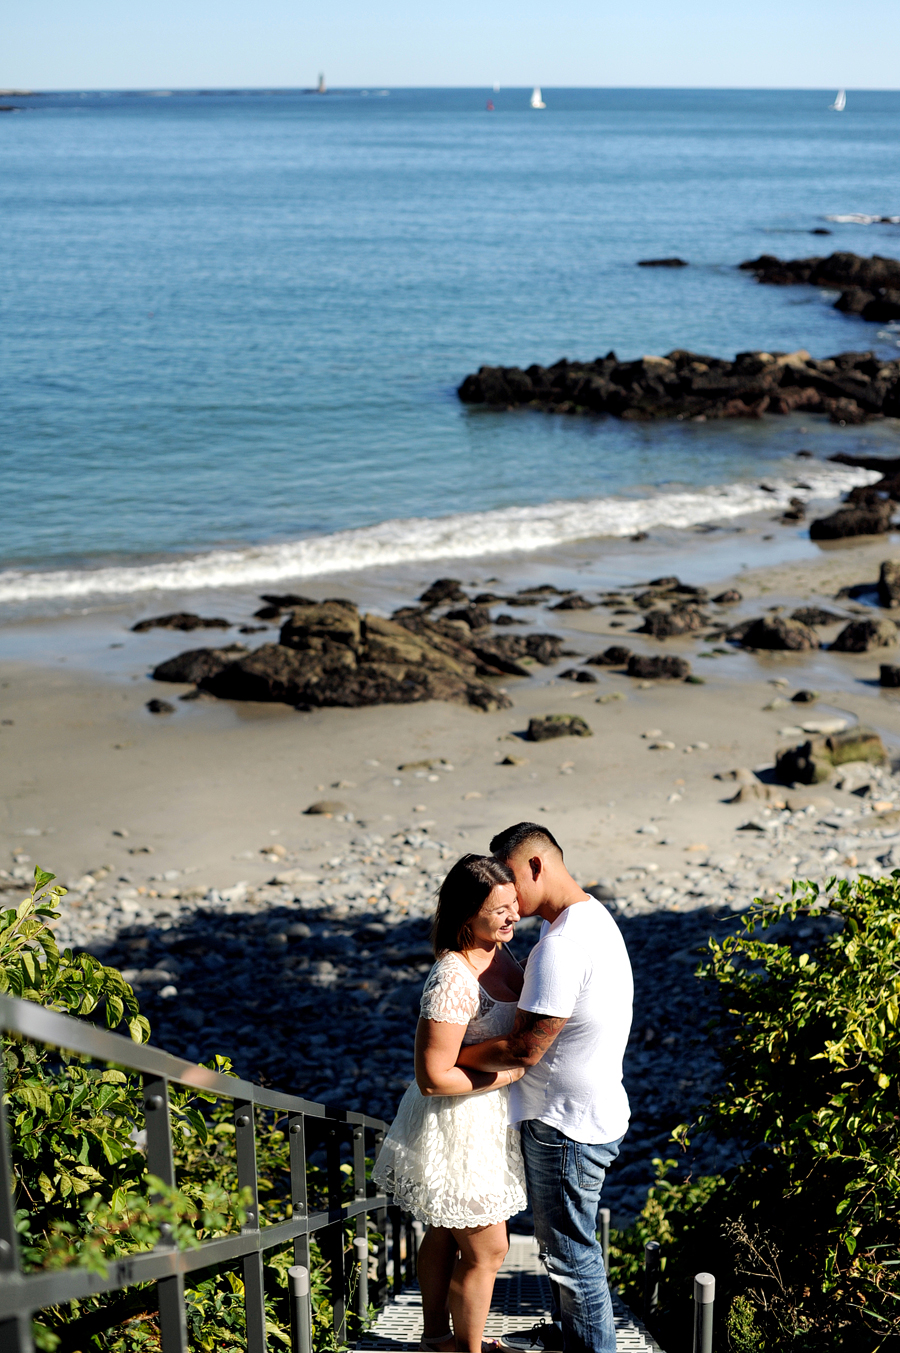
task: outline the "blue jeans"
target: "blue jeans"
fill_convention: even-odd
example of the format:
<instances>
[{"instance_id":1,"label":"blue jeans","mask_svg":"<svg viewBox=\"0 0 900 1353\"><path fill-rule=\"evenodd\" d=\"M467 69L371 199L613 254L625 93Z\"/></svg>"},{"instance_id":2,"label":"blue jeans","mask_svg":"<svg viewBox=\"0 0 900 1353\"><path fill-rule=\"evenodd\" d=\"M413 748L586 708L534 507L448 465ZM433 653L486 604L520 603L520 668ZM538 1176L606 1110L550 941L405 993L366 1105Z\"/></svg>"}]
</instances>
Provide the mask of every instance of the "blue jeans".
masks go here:
<instances>
[{"instance_id":1,"label":"blue jeans","mask_svg":"<svg viewBox=\"0 0 900 1353\"><path fill-rule=\"evenodd\" d=\"M554 1317L562 1326L565 1353L617 1353L612 1305L597 1232L600 1197L606 1171L617 1156L621 1140L604 1144L580 1144L536 1118L521 1122L521 1141L529 1199L534 1214L535 1232L553 1292Z\"/></svg>"}]
</instances>

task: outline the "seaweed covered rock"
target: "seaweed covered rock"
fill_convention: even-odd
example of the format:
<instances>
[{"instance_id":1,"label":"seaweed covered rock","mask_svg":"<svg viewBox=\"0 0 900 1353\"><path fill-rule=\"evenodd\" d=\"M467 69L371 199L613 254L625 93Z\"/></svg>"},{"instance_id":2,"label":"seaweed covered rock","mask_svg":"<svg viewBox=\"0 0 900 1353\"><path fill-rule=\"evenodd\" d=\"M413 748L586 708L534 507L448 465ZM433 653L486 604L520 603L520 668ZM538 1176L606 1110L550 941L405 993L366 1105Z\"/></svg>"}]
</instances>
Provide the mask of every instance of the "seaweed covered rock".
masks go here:
<instances>
[{"instance_id":1,"label":"seaweed covered rock","mask_svg":"<svg viewBox=\"0 0 900 1353\"><path fill-rule=\"evenodd\" d=\"M638 632L651 635L659 640L698 631L707 623L707 618L698 608L689 606L678 606L670 609L652 609L646 615L644 621Z\"/></svg>"},{"instance_id":2,"label":"seaweed covered rock","mask_svg":"<svg viewBox=\"0 0 900 1353\"><path fill-rule=\"evenodd\" d=\"M779 751L776 755L775 775L778 782L785 785L822 783L829 778L834 768L847 762L861 761L881 765L887 761L887 754L878 733L862 725L826 736L815 736L800 744Z\"/></svg>"},{"instance_id":3,"label":"seaweed covered rock","mask_svg":"<svg viewBox=\"0 0 900 1353\"><path fill-rule=\"evenodd\" d=\"M890 529L893 504L889 501L878 500L843 506L828 516L813 520L810 526L810 539L831 540L859 536L884 534Z\"/></svg>"},{"instance_id":4,"label":"seaweed covered rock","mask_svg":"<svg viewBox=\"0 0 900 1353\"><path fill-rule=\"evenodd\" d=\"M603 651L587 659L586 662L591 665L604 666L625 666L628 662L632 655L632 650L624 646L618 645L612 645Z\"/></svg>"},{"instance_id":5,"label":"seaweed covered rock","mask_svg":"<svg viewBox=\"0 0 900 1353\"><path fill-rule=\"evenodd\" d=\"M226 629L232 627L232 622L220 617L202 617L194 613L178 612L141 620L132 626L132 632L143 633L155 628L171 629L183 632L188 632L203 628L217 628Z\"/></svg>"},{"instance_id":6,"label":"seaweed covered rock","mask_svg":"<svg viewBox=\"0 0 900 1353\"><path fill-rule=\"evenodd\" d=\"M570 714L552 714L530 719L526 736L531 741L538 742L566 736L592 737L592 731L584 719L579 716Z\"/></svg>"},{"instance_id":7,"label":"seaweed covered rock","mask_svg":"<svg viewBox=\"0 0 900 1353\"><path fill-rule=\"evenodd\" d=\"M636 678L674 680L684 680L691 675L690 663L685 659L672 655L646 655L632 654L627 661L627 675Z\"/></svg>"}]
</instances>

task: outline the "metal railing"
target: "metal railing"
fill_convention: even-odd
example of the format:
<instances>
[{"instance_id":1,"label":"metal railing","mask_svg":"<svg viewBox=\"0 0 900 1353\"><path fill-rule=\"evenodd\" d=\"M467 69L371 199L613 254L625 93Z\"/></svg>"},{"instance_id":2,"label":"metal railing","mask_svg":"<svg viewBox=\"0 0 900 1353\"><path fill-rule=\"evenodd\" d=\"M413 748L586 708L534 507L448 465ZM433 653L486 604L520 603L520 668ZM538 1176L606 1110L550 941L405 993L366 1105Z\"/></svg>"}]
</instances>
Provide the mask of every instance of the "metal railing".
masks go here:
<instances>
[{"instance_id":1,"label":"metal railing","mask_svg":"<svg viewBox=\"0 0 900 1353\"><path fill-rule=\"evenodd\" d=\"M293 1244L294 1265L289 1273L293 1353L311 1353L310 1239L316 1236L327 1266L336 1342L346 1344L349 1301L355 1296L355 1316L364 1317L370 1304L378 1307L414 1278L417 1238L411 1220L367 1183L366 1159L377 1153L388 1125L382 1120L275 1091L192 1063L28 1001L0 996L0 1032L119 1066L143 1076L147 1171L170 1187L176 1184L169 1101L169 1085L192 1088L233 1102L238 1187L250 1201L241 1230L182 1250L164 1237L154 1249L112 1259L104 1276L78 1268L24 1273L21 1267L15 1223L14 1179L0 1065L0 1350L4 1353L33 1353L31 1321L40 1310L145 1283L156 1284L162 1353L188 1353L184 1279L240 1262L243 1268L247 1353L267 1353L263 1260L266 1251ZM261 1225L257 1181L257 1110L274 1110L288 1117L291 1217L284 1221ZM308 1152L325 1147L326 1209L310 1212L307 1184ZM345 1142L351 1149L352 1201L342 1201L341 1153ZM355 1222L352 1274L346 1261L344 1241L347 1222ZM374 1214L376 1241L374 1255L370 1255L369 1214Z\"/></svg>"}]
</instances>

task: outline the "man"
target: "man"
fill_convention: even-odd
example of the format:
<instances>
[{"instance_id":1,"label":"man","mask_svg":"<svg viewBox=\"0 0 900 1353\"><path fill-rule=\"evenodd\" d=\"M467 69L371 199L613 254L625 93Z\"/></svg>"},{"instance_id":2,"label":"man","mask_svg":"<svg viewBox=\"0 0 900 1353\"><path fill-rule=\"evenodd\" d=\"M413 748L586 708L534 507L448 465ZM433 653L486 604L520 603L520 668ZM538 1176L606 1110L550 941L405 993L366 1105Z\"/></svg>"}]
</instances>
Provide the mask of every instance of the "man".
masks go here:
<instances>
[{"instance_id":1,"label":"man","mask_svg":"<svg viewBox=\"0 0 900 1353\"><path fill-rule=\"evenodd\" d=\"M544 922L539 942L530 955L513 1031L507 1036L461 1049L459 1065L494 1071L525 1066L526 1072L510 1091L510 1122L520 1128L527 1184L538 1242L552 1284L555 1324L536 1327L530 1334L506 1336L500 1344L519 1353L559 1348L568 1353L615 1353L616 1341L612 1307L597 1231L600 1196L606 1170L616 1157L629 1122L629 1106L622 1080L622 1064L631 1023L634 982L623 937L606 909L577 884L567 870L560 846L548 829L528 821L506 829L491 841L491 851L508 865L515 877L520 916L540 915Z\"/></svg>"}]
</instances>

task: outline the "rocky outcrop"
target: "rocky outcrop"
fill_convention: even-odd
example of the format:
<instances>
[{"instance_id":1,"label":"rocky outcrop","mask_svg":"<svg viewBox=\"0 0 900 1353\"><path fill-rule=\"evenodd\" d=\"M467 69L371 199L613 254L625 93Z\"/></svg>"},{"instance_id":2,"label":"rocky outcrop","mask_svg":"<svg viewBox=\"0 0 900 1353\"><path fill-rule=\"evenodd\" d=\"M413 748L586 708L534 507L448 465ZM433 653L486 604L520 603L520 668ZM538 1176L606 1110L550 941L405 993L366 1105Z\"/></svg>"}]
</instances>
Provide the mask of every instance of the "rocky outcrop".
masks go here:
<instances>
[{"instance_id":1,"label":"rocky outcrop","mask_svg":"<svg viewBox=\"0 0 900 1353\"><path fill-rule=\"evenodd\" d=\"M868 259L849 252L839 252L828 256L783 261L774 256L764 255L739 265L741 270L753 272L761 283L781 286L805 284L832 289L840 289L841 293L834 306L840 311L858 315L867 320L880 323L900 318L900 261L875 255Z\"/></svg>"},{"instance_id":2,"label":"rocky outcrop","mask_svg":"<svg viewBox=\"0 0 900 1353\"><path fill-rule=\"evenodd\" d=\"M832 625L843 621L846 617L815 606L800 607L793 611L790 618L807 626L811 627Z\"/></svg>"},{"instance_id":3,"label":"rocky outcrop","mask_svg":"<svg viewBox=\"0 0 900 1353\"><path fill-rule=\"evenodd\" d=\"M464 379L457 392L462 402L508 408L525 405L557 413L602 413L629 420L751 418L799 410L827 413L835 423L858 423L873 415L900 415L900 361L883 361L871 352L847 352L816 361L804 350L786 354L757 351L741 353L732 361L675 349L664 357L646 357L621 363L614 352L592 362L571 362L563 358L548 369L534 364L528 368L484 366Z\"/></svg>"},{"instance_id":4,"label":"rocky outcrop","mask_svg":"<svg viewBox=\"0 0 900 1353\"><path fill-rule=\"evenodd\" d=\"M893 506L891 501L877 501L852 504L842 507L826 517L813 520L810 526L810 539L831 540L860 536L885 534L890 528Z\"/></svg>"},{"instance_id":5,"label":"rocky outcrop","mask_svg":"<svg viewBox=\"0 0 900 1353\"><path fill-rule=\"evenodd\" d=\"M510 699L481 678L511 673L510 662L492 661L494 654L471 646L472 628L458 621L431 621L416 610L396 621L359 613L355 605L340 599L294 607L282 627L279 642L264 644L252 652L240 645L218 650L194 650L159 666L153 674L159 680L191 681L220 698L288 703L302 708L408 703L434 699L466 704L488 711L509 707ZM531 636L508 641L506 636L496 638L497 657L502 659L505 642L522 651L555 649L554 661L561 642L554 636ZM528 668L520 664L515 672L527 675Z\"/></svg>"},{"instance_id":6,"label":"rocky outcrop","mask_svg":"<svg viewBox=\"0 0 900 1353\"><path fill-rule=\"evenodd\" d=\"M774 615L759 618L741 626L739 641L743 647L750 649L769 650L802 651L819 648L819 640L812 629L800 621ZM736 632L732 631L730 637Z\"/></svg>"},{"instance_id":7,"label":"rocky outcrop","mask_svg":"<svg viewBox=\"0 0 900 1353\"><path fill-rule=\"evenodd\" d=\"M220 617L202 617L193 613L179 612L143 620L132 626L132 632L141 633L156 628L168 629L186 632L204 628L219 628L226 629L232 627L232 622Z\"/></svg>"},{"instance_id":8,"label":"rocky outcrop","mask_svg":"<svg viewBox=\"0 0 900 1353\"><path fill-rule=\"evenodd\" d=\"M819 784L828 779L835 767L849 762L863 761L881 765L886 763L888 758L880 736L872 730L862 725L826 736L817 736L793 747L780 750L776 756L775 774L779 784Z\"/></svg>"},{"instance_id":9,"label":"rocky outcrop","mask_svg":"<svg viewBox=\"0 0 900 1353\"><path fill-rule=\"evenodd\" d=\"M664 258L639 260L637 266L653 268L680 268L688 266L687 262L679 257L674 256Z\"/></svg>"},{"instance_id":10,"label":"rocky outcrop","mask_svg":"<svg viewBox=\"0 0 900 1353\"><path fill-rule=\"evenodd\" d=\"M526 735L529 741L539 742L565 736L592 737L592 731L584 719L579 716L570 714L552 714L530 719Z\"/></svg>"},{"instance_id":11,"label":"rocky outcrop","mask_svg":"<svg viewBox=\"0 0 900 1353\"><path fill-rule=\"evenodd\" d=\"M600 666L625 666L628 662L632 655L632 650L624 646L618 645L612 645L602 652L585 660L588 664Z\"/></svg>"},{"instance_id":12,"label":"rocky outcrop","mask_svg":"<svg viewBox=\"0 0 900 1353\"><path fill-rule=\"evenodd\" d=\"M886 619L864 619L849 622L831 645L832 651L855 653L869 652L880 647L886 647L897 643L898 634L897 627L894 622Z\"/></svg>"}]
</instances>

